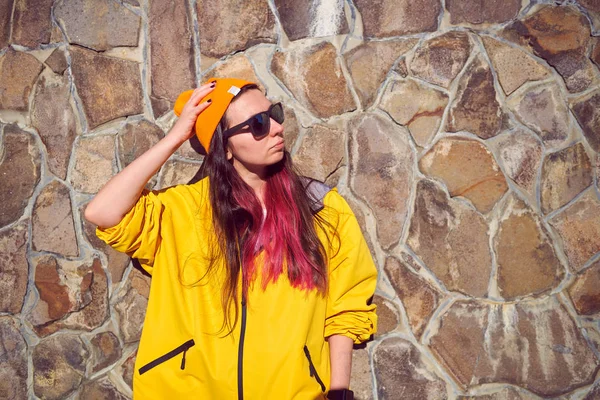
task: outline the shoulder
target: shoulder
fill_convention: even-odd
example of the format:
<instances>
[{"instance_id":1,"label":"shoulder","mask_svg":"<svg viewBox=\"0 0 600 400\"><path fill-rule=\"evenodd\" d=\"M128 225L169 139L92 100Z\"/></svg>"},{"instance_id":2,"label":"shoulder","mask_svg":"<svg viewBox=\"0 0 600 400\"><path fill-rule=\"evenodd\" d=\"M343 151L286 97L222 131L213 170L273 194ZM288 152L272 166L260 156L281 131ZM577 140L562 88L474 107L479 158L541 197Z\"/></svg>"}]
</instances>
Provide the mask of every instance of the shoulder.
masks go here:
<instances>
[{"instance_id":1,"label":"shoulder","mask_svg":"<svg viewBox=\"0 0 600 400\"><path fill-rule=\"evenodd\" d=\"M208 182L208 177L192 184L181 184L157 190L148 191L157 197L164 205L177 205L183 203L196 206L200 206L207 201L209 197Z\"/></svg>"}]
</instances>

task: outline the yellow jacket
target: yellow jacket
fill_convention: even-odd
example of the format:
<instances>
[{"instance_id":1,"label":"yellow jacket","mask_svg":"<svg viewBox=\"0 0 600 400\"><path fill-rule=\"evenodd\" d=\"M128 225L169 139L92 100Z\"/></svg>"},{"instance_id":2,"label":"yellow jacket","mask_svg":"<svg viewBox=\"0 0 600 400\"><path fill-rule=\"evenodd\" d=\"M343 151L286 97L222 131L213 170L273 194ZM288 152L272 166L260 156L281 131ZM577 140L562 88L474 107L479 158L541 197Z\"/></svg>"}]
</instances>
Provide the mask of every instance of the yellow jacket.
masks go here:
<instances>
[{"instance_id":1,"label":"yellow jacket","mask_svg":"<svg viewBox=\"0 0 600 400\"><path fill-rule=\"evenodd\" d=\"M249 288L247 306L241 307L234 331L226 337L220 329L223 322L223 310L221 304L221 286L224 276L222 268L205 275L208 244L214 241L207 178L194 184L174 186L160 191L144 191L140 199L115 227L96 230L97 236L116 249L138 259L143 267L152 277L148 306L135 366L133 390L135 399L302 399L311 400L323 398L329 387L330 377L329 345L325 338L337 334L348 336L358 343L367 340L376 328L375 304L368 304L376 286L377 272L355 217L345 200L333 188L324 195L320 214L337 228L341 243L338 251L330 249L323 232L318 231L329 256L329 286L327 296L292 288L285 274L262 290L259 276L255 284Z\"/></svg>"}]
</instances>

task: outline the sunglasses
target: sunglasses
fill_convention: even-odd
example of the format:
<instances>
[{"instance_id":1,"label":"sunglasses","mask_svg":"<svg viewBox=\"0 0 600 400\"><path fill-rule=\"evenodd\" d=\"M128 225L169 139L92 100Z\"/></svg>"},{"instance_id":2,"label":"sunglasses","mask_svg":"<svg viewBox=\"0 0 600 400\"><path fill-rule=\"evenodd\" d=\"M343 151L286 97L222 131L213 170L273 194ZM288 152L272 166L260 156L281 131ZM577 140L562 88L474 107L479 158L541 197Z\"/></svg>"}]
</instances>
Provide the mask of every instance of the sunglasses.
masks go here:
<instances>
[{"instance_id":1,"label":"sunglasses","mask_svg":"<svg viewBox=\"0 0 600 400\"><path fill-rule=\"evenodd\" d=\"M224 138L226 139L235 134L243 127L248 126L252 134L255 138L259 138L269 133L270 127L270 119L273 118L273 120L280 124L284 122L284 112L281 103L276 103L271 105L268 110L254 115L245 121L224 131L223 134Z\"/></svg>"}]
</instances>

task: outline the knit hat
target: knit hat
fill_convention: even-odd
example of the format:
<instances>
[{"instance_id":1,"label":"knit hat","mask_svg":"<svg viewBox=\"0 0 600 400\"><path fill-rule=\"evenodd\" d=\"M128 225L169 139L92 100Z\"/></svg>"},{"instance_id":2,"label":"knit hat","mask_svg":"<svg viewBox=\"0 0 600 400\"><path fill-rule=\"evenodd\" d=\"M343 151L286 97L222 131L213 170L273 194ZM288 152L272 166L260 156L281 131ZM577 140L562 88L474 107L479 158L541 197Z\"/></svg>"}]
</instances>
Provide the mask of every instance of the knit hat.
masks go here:
<instances>
[{"instance_id":1,"label":"knit hat","mask_svg":"<svg viewBox=\"0 0 600 400\"><path fill-rule=\"evenodd\" d=\"M195 133L207 153L209 149L211 140L214 134L216 128L234 97L239 93L242 87L253 84L253 83L241 79L223 78L210 78L207 82L216 82L216 88L200 101L203 102L212 99L212 104L199 114L195 124ZM174 105L174 113L179 117L184 106L191 97L193 90L189 90L181 93L178 97Z\"/></svg>"}]
</instances>

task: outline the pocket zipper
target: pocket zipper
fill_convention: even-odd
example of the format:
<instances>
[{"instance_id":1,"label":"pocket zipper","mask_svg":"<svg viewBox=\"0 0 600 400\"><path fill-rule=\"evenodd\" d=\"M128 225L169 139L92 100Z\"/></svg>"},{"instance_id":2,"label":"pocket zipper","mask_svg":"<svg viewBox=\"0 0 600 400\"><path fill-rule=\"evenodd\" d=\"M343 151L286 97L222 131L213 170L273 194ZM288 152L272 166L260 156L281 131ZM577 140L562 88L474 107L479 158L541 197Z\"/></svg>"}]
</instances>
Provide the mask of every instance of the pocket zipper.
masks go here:
<instances>
[{"instance_id":1,"label":"pocket zipper","mask_svg":"<svg viewBox=\"0 0 600 400\"><path fill-rule=\"evenodd\" d=\"M327 390L323 382L319 376L313 363L308 347L305 344L304 348L304 352L308 360L309 364L309 366L310 376L315 378L315 379L319 384L323 393Z\"/></svg>"},{"instance_id":2,"label":"pocket zipper","mask_svg":"<svg viewBox=\"0 0 600 400\"><path fill-rule=\"evenodd\" d=\"M173 350L154 360L141 367L139 370L139 374L141 375L160 364L165 362L181 353L183 353L180 369L183 370L185 369L186 353L189 349L195 345L194 339L191 339L186 342Z\"/></svg>"}]
</instances>

